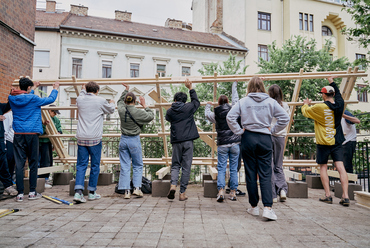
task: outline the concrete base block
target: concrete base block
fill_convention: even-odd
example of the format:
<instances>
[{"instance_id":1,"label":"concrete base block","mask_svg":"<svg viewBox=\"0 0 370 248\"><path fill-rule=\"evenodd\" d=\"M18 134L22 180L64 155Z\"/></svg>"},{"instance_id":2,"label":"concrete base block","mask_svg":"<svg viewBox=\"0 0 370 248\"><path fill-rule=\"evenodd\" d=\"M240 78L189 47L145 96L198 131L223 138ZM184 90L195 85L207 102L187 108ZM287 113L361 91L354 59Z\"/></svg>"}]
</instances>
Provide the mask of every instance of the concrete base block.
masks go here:
<instances>
[{"instance_id":1,"label":"concrete base block","mask_svg":"<svg viewBox=\"0 0 370 248\"><path fill-rule=\"evenodd\" d=\"M72 181L71 179L69 186L70 184L69 194L70 196L74 196L75 192L74 189L76 180L75 182L75 179L73 179ZM83 195L86 195L84 196L88 195L88 189L87 191L88 184L88 180L85 180L84 182L84 186Z\"/></svg>"},{"instance_id":2,"label":"concrete base block","mask_svg":"<svg viewBox=\"0 0 370 248\"><path fill-rule=\"evenodd\" d=\"M204 188L204 181L208 180L212 180L212 176L208 173L204 173L203 175L202 173L202 185Z\"/></svg>"},{"instance_id":3,"label":"concrete base block","mask_svg":"<svg viewBox=\"0 0 370 248\"><path fill-rule=\"evenodd\" d=\"M349 198L350 200L354 200L354 191L362 191L362 186L358 184L350 183L349 182L348 188L348 192ZM341 182L335 182L334 185L334 193L335 197L340 198L342 197L343 190L342 189Z\"/></svg>"},{"instance_id":4,"label":"concrete base block","mask_svg":"<svg viewBox=\"0 0 370 248\"><path fill-rule=\"evenodd\" d=\"M53 185L69 185L70 182L73 178L73 173L71 172L57 172L53 173Z\"/></svg>"},{"instance_id":5,"label":"concrete base block","mask_svg":"<svg viewBox=\"0 0 370 248\"><path fill-rule=\"evenodd\" d=\"M37 193L41 193L45 191L45 178L37 178L37 182L36 191ZM24 195L29 194L30 191L29 178L24 178Z\"/></svg>"},{"instance_id":6,"label":"concrete base block","mask_svg":"<svg viewBox=\"0 0 370 248\"><path fill-rule=\"evenodd\" d=\"M113 174L111 173L100 173L98 179L97 185L101 186L108 185L112 184L113 178Z\"/></svg>"},{"instance_id":7,"label":"concrete base block","mask_svg":"<svg viewBox=\"0 0 370 248\"><path fill-rule=\"evenodd\" d=\"M168 174L166 175L161 179L164 180L171 180L171 174Z\"/></svg>"},{"instance_id":8,"label":"concrete base block","mask_svg":"<svg viewBox=\"0 0 370 248\"><path fill-rule=\"evenodd\" d=\"M171 181L169 180L154 180L152 183L152 197L167 197L167 195L170 189L171 183Z\"/></svg>"},{"instance_id":9,"label":"concrete base block","mask_svg":"<svg viewBox=\"0 0 370 248\"><path fill-rule=\"evenodd\" d=\"M306 178L306 182L309 188L316 189L323 189L323 186L321 180L320 175L307 175Z\"/></svg>"},{"instance_id":10,"label":"concrete base block","mask_svg":"<svg viewBox=\"0 0 370 248\"><path fill-rule=\"evenodd\" d=\"M204 197L211 198L216 198L218 193L217 185L217 181L215 180L205 180L204 183Z\"/></svg>"},{"instance_id":11,"label":"concrete base block","mask_svg":"<svg viewBox=\"0 0 370 248\"><path fill-rule=\"evenodd\" d=\"M288 192L287 197L292 198L308 198L308 185L306 184L308 183L296 181L298 182L291 181L289 181L287 182L288 186Z\"/></svg>"}]
</instances>

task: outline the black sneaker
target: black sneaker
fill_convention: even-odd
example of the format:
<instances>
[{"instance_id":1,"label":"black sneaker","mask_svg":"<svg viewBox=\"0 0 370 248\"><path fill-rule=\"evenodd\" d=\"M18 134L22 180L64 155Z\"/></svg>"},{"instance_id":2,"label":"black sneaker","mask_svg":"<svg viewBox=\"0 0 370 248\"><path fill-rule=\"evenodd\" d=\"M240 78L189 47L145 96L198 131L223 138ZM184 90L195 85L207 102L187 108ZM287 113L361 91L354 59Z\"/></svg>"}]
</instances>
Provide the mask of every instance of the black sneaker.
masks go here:
<instances>
[{"instance_id":1,"label":"black sneaker","mask_svg":"<svg viewBox=\"0 0 370 248\"><path fill-rule=\"evenodd\" d=\"M331 196L325 197L327 196L320 198L319 200L326 203L331 204L332 204L332 197Z\"/></svg>"},{"instance_id":2,"label":"black sneaker","mask_svg":"<svg viewBox=\"0 0 370 248\"><path fill-rule=\"evenodd\" d=\"M240 191L242 190L237 189L236 192L236 196L245 196L246 194L247 193Z\"/></svg>"},{"instance_id":3,"label":"black sneaker","mask_svg":"<svg viewBox=\"0 0 370 248\"><path fill-rule=\"evenodd\" d=\"M217 202L223 202L224 200L224 196L222 194L218 194L217 197Z\"/></svg>"},{"instance_id":4,"label":"black sneaker","mask_svg":"<svg viewBox=\"0 0 370 248\"><path fill-rule=\"evenodd\" d=\"M349 198L341 198L340 202L339 203L344 206L348 207L350 205L350 201Z\"/></svg>"}]
</instances>

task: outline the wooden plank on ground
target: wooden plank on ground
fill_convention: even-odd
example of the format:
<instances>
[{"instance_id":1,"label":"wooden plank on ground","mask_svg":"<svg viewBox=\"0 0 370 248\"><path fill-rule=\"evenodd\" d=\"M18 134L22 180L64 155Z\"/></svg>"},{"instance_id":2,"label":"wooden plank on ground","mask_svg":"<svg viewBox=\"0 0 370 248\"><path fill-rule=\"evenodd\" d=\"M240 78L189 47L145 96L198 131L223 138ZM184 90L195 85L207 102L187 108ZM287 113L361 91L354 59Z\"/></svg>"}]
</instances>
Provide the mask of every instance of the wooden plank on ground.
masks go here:
<instances>
[{"instance_id":1,"label":"wooden plank on ground","mask_svg":"<svg viewBox=\"0 0 370 248\"><path fill-rule=\"evenodd\" d=\"M41 175L55 172L60 171L68 170L69 169L69 165L61 165L59 166L54 166L42 168L38 168L38 175Z\"/></svg>"},{"instance_id":2,"label":"wooden plank on ground","mask_svg":"<svg viewBox=\"0 0 370 248\"><path fill-rule=\"evenodd\" d=\"M359 206L365 207L369 209L370 209L370 194L369 192L361 191L354 191L354 198L356 201L356 205L361 205Z\"/></svg>"},{"instance_id":3,"label":"wooden plank on ground","mask_svg":"<svg viewBox=\"0 0 370 248\"><path fill-rule=\"evenodd\" d=\"M327 172L328 176L336 178L340 179L340 175L338 171L331 170L327 170ZM353 181L357 182L358 178L358 175L357 174L347 173L348 179L349 181ZM312 170L313 173L320 174L320 168L317 168L313 167Z\"/></svg>"},{"instance_id":4,"label":"wooden plank on ground","mask_svg":"<svg viewBox=\"0 0 370 248\"><path fill-rule=\"evenodd\" d=\"M159 179L161 179L166 175L169 173L170 173L171 167L169 166L165 166L167 167L164 167L157 171L156 174L157 175Z\"/></svg>"},{"instance_id":5,"label":"wooden plank on ground","mask_svg":"<svg viewBox=\"0 0 370 248\"><path fill-rule=\"evenodd\" d=\"M288 170L289 169L284 169L283 172L284 170L285 177L292 178L296 180L302 180L302 173L300 173Z\"/></svg>"}]
</instances>

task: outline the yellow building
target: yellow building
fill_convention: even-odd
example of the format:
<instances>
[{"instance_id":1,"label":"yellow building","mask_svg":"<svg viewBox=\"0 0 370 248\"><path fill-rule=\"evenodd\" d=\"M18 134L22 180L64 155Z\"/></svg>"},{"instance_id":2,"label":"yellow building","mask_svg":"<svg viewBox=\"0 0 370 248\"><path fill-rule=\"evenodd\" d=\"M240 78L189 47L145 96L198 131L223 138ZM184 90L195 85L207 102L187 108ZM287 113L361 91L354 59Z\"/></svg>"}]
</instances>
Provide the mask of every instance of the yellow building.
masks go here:
<instances>
[{"instance_id":1,"label":"yellow building","mask_svg":"<svg viewBox=\"0 0 370 248\"><path fill-rule=\"evenodd\" d=\"M193 16L193 31L199 31L217 33L225 32L244 42L249 51L245 61L248 66L247 73L251 74L260 71L256 63L260 57L268 60L268 51L267 46L275 40L280 47L284 41L296 35L306 36L309 39L314 38L317 42L318 47L325 45L327 38L333 42L330 52L334 58L346 56L352 62L359 58L366 55L367 50L359 46L358 42L350 42L346 38L340 31L343 27L353 27L355 25L350 16L346 11L342 11L343 5L341 0L224 0L193 0L192 6ZM360 103L349 106L350 109L359 109L366 112L370 111L370 106L368 102L368 93L359 94L355 91L351 95L351 100L359 99ZM356 84L363 85L363 79L359 79ZM370 79L368 76L366 80Z\"/></svg>"}]
</instances>

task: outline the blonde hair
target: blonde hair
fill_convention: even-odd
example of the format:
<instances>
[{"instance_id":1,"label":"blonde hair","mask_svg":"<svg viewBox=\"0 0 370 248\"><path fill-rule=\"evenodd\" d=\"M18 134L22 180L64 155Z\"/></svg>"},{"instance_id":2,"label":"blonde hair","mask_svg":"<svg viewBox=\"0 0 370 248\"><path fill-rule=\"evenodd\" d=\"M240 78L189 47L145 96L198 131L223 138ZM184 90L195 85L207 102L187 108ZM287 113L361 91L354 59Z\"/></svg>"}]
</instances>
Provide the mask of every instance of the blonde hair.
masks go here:
<instances>
[{"instance_id":1,"label":"blonde hair","mask_svg":"<svg viewBox=\"0 0 370 248\"><path fill-rule=\"evenodd\" d=\"M256 76L254 76L249 82L247 88L247 94L257 92L266 93L266 92L263 81L262 79Z\"/></svg>"}]
</instances>

